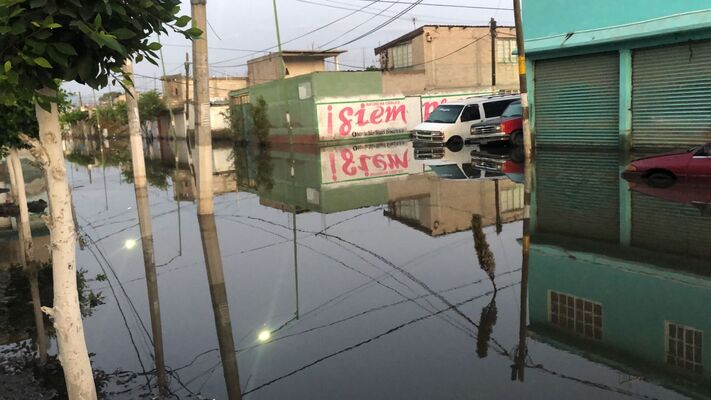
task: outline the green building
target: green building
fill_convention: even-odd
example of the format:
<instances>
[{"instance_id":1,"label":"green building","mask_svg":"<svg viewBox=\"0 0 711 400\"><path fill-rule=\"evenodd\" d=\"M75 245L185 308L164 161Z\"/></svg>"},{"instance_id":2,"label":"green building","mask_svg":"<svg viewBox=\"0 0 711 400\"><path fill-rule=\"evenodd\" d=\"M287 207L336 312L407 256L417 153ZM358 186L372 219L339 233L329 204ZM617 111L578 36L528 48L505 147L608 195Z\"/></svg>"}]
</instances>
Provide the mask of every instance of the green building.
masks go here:
<instances>
[{"instance_id":1,"label":"green building","mask_svg":"<svg viewBox=\"0 0 711 400\"><path fill-rule=\"evenodd\" d=\"M533 126L537 146L595 146L649 148L684 147L711 141L711 21L711 8L708 2L693 0L627 0L623 2L612 0L598 0L592 3L566 0L524 0L523 5L523 18Z\"/></svg>"},{"instance_id":2,"label":"green building","mask_svg":"<svg viewBox=\"0 0 711 400\"><path fill-rule=\"evenodd\" d=\"M711 333L711 319L707 311L711 295L711 217L692 204L676 203L629 190L626 182L619 179L619 165L625 162L614 153L556 153L546 152L535 162L536 186L533 196L533 231L528 281L530 318L529 333L536 339L621 371L630 376L638 376L694 398L711 396L711 348L707 339Z\"/></svg>"}]
</instances>

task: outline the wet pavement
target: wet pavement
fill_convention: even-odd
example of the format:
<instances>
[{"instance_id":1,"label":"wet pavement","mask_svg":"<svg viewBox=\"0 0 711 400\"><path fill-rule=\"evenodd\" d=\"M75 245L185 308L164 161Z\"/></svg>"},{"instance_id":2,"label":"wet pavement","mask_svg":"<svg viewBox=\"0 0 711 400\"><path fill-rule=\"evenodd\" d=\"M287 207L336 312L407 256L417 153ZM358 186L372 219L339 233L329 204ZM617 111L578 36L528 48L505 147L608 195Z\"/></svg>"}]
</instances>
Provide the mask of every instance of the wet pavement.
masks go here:
<instances>
[{"instance_id":1,"label":"wet pavement","mask_svg":"<svg viewBox=\"0 0 711 400\"><path fill-rule=\"evenodd\" d=\"M188 145L183 142L152 142L146 146L149 189L146 197L135 195L127 143L72 140L67 143L70 181L82 242L77 254L79 268L84 271L88 300L84 331L95 371L102 372L104 396L117 399L158 398L162 385L165 398L266 399L484 399L617 398L666 399L711 397L709 347L704 342L711 323L705 308L711 298L711 212L698 200L693 204L678 196L661 196L632 190L619 176L628 159L615 152L538 152L533 168L532 240L528 279L522 282L523 170L521 154L514 149L466 147L460 151L415 148L407 141L336 147L245 147L215 144L215 217L198 219ZM2 336L0 359L29 339L18 334ZM2 321L17 331L32 331L32 316ZM0 285L9 300L15 280L2 278ZM152 240L145 240L147 219L152 222ZM522 284L529 292L522 302Z\"/></svg>"}]
</instances>

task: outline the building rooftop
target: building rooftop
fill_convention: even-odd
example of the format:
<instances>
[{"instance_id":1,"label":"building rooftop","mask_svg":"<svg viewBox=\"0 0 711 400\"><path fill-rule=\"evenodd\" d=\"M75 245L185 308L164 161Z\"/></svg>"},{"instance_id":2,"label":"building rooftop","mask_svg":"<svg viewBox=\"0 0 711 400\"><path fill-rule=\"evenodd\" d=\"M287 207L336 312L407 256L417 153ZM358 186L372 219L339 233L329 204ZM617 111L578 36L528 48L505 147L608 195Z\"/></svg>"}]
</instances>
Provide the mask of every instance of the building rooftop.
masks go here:
<instances>
[{"instance_id":1,"label":"building rooftop","mask_svg":"<svg viewBox=\"0 0 711 400\"><path fill-rule=\"evenodd\" d=\"M432 24L424 25L393 40L387 43L376 48L374 51L376 55L380 54L382 51L400 43L408 41L424 33L424 28L489 28L489 25L450 25ZM514 26L508 26L500 25L496 28L514 28Z\"/></svg>"},{"instance_id":2,"label":"building rooftop","mask_svg":"<svg viewBox=\"0 0 711 400\"><path fill-rule=\"evenodd\" d=\"M348 51L345 50L321 51L319 50L285 50L281 52L281 53L284 58L294 58L298 57L317 58L323 59L337 56ZM261 61L266 60L279 55L279 52L274 52L260 57L248 60L247 64Z\"/></svg>"}]
</instances>

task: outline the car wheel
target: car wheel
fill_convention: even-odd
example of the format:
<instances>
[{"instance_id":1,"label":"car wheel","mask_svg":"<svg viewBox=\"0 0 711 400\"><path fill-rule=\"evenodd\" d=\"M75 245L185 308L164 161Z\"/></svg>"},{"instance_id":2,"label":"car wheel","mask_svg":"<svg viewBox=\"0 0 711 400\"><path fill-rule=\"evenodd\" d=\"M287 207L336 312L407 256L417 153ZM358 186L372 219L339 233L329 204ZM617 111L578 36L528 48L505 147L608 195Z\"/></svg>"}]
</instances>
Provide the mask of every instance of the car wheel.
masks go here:
<instances>
[{"instance_id":1,"label":"car wheel","mask_svg":"<svg viewBox=\"0 0 711 400\"><path fill-rule=\"evenodd\" d=\"M459 136L454 136L447 141L446 145L449 150L453 152L457 152L461 150L464 146L464 140Z\"/></svg>"},{"instance_id":2,"label":"car wheel","mask_svg":"<svg viewBox=\"0 0 711 400\"><path fill-rule=\"evenodd\" d=\"M518 131L511 134L511 143L515 146L522 146L524 145L524 141L523 132L519 131Z\"/></svg>"},{"instance_id":3,"label":"car wheel","mask_svg":"<svg viewBox=\"0 0 711 400\"><path fill-rule=\"evenodd\" d=\"M646 177L646 181L650 186L658 188L667 188L672 186L676 182L676 177L671 173L667 171L655 171L650 174Z\"/></svg>"}]
</instances>

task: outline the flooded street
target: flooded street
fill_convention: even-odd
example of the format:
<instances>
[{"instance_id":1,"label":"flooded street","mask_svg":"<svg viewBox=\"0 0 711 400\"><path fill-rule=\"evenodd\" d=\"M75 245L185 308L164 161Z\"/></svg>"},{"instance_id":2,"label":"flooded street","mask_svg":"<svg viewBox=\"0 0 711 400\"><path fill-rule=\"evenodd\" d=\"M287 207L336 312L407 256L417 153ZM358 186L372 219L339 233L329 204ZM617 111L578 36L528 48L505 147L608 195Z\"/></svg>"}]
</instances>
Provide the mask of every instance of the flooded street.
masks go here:
<instances>
[{"instance_id":1,"label":"flooded street","mask_svg":"<svg viewBox=\"0 0 711 400\"><path fill-rule=\"evenodd\" d=\"M705 277L711 245L711 216L699 206L677 203L629 189L619 175L623 161L617 153L539 153L535 161L531 253L526 282L522 280L523 165L511 149L466 147L460 151L413 148L409 141L338 147L274 147L265 149L214 144L215 218L197 217L187 143L154 141L146 146L149 188L145 202L134 192L126 143L71 140L66 142L69 173L81 241L76 256L91 298L84 325L93 368L103 376L102 389L105 398L131 399L158 395L162 385L168 398L313 398L317 399L624 398L663 399L708 397L709 391L705 332L710 328L704 305L711 296L711 282ZM15 331L34 331L30 307L27 315L4 320ZM9 360L21 343L6 338L1 348ZM11 305L14 283L4 285L4 309ZM521 301L522 284L529 294ZM374 160L382 166L366 168ZM523 307L525 326L519 325Z\"/></svg>"}]
</instances>

